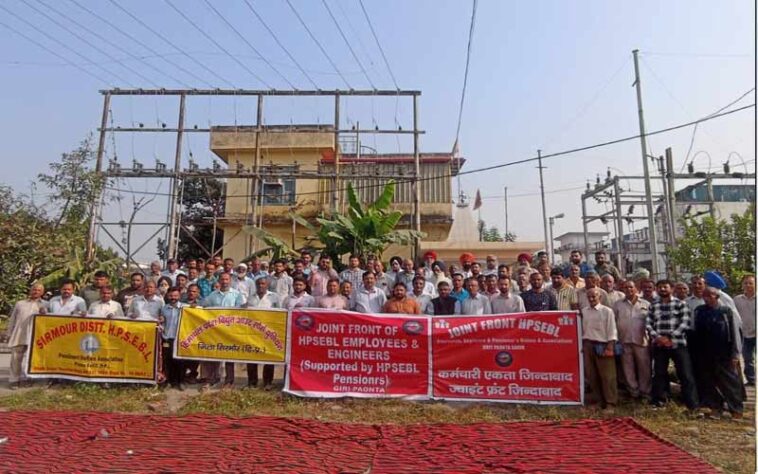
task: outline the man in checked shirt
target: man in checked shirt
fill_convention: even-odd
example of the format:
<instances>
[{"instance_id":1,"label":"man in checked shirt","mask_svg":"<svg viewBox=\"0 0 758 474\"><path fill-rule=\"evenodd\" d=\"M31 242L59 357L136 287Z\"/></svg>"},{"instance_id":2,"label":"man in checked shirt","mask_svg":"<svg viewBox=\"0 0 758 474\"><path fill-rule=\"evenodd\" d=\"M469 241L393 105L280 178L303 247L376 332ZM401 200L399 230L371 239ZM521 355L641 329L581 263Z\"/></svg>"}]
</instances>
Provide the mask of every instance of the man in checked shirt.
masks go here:
<instances>
[{"instance_id":1,"label":"man in checked shirt","mask_svg":"<svg viewBox=\"0 0 758 474\"><path fill-rule=\"evenodd\" d=\"M654 370L651 403L658 407L662 406L666 400L669 386L668 367L670 359L674 361L677 374L681 384L681 394L687 407L691 412L698 408L698 395L695 387L691 361L687 346L686 334L691 328L690 310L686 303L672 297L672 286L670 280L659 280L656 285L658 295L650 305L646 325L653 347L653 358Z\"/></svg>"}]
</instances>

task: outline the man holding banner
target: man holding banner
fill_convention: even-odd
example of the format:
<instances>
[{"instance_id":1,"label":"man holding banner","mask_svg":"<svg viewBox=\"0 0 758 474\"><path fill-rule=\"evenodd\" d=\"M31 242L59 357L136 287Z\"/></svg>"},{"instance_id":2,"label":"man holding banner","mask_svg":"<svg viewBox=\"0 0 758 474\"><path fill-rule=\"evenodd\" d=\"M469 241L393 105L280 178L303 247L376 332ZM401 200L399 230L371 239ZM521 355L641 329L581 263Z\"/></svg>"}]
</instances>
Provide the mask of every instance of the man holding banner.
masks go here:
<instances>
[{"instance_id":1,"label":"man holding banner","mask_svg":"<svg viewBox=\"0 0 758 474\"><path fill-rule=\"evenodd\" d=\"M10 317L8 329L9 339L7 343L11 350L10 372L9 379L10 388L13 389L20 387L23 375L22 368L22 362L28 347L27 342L34 315L46 312L46 302L41 298L44 293L44 286L38 283L31 286L28 298L17 302Z\"/></svg>"},{"instance_id":2,"label":"man holding banner","mask_svg":"<svg viewBox=\"0 0 758 474\"><path fill-rule=\"evenodd\" d=\"M49 311L51 314L84 316L87 311L86 303L83 298L74 295L74 281L65 278L60 285L60 295L52 298L49 303Z\"/></svg>"},{"instance_id":3,"label":"man holding banner","mask_svg":"<svg viewBox=\"0 0 758 474\"><path fill-rule=\"evenodd\" d=\"M112 300L113 290L109 285L100 286L100 299L92 303L88 309L87 316L114 319L124 319L125 317L122 307L118 302Z\"/></svg>"},{"instance_id":4,"label":"man holding banner","mask_svg":"<svg viewBox=\"0 0 758 474\"><path fill-rule=\"evenodd\" d=\"M231 307L238 308L243 306L243 298L241 293L231 287L231 274L225 272L218 275L218 280L219 288L215 290L203 300L202 306L206 308L227 308ZM220 379L219 369L221 364L217 362L204 362L202 365L207 380L206 387L218 383ZM230 388L234 385L235 373L234 362L227 362L225 365L225 374L224 387Z\"/></svg>"},{"instance_id":5,"label":"man holding banner","mask_svg":"<svg viewBox=\"0 0 758 474\"><path fill-rule=\"evenodd\" d=\"M246 307L249 308L267 309L282 308L279 295L268 290L268 278L260 278L255 281L256 292L248 296ZM267 364L263 366L263 386L264 390L268 389L273 385L274 369L274 365ZM248 387L256 387L258 383L258 364L252 363L247 364Z\"/></svg>"}]
</instances>

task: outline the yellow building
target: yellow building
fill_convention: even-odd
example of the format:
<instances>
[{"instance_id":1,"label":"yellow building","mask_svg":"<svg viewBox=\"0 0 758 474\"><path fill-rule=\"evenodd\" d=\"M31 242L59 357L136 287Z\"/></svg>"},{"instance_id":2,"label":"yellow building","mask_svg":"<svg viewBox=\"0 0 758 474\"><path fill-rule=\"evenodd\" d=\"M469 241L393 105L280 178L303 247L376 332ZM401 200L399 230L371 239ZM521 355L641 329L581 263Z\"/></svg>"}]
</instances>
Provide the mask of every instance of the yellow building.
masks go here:
<instances>
[{"instance_id":1,"label":"yellow building","mask_svg":"<svg viewBox=\"0 0 758 474\"><path fill-rule=\"evenodd\" d=\"M332 173L335 165L335 135L331 126L309 126L299 125L297 133L289 126L268 126L256 137L255 127L213 127L210 136L210 149L233 169L253 169L256 153L256 140L260 151L259 171L263 176L262 203L257 212L262 218L262 227L297 248L306 245L307 230L294 222L288 215L292 211L314 222L319 213L331 211L333 196L333 180L308 178L309 175L320 176ZM399 228L411 228L413 196L410 182L403 179L413 176L414 162L413 154L368 154L360 155L340 154L340 182L337 189L344 189L349 180L364 202L371 202L378 196L389 177L394 177L398 183L393 207L405 213ZM420 158L421 230L426 233L428 241L445 241L452 225L453 202L451 181L465 161L448 153L421 153ZM230 177L227 181L225 215L219 219L219 225L224 231L224 256L240 260L254 251L254 240L241 230L244 225L251 224L253 179ZM387 255L410 256L411 248L392 248L387 250ZM283 178L265 177L269 172L290 174ZM343 192L338 202L347 203Z\"/></svg>"}]
</instances>

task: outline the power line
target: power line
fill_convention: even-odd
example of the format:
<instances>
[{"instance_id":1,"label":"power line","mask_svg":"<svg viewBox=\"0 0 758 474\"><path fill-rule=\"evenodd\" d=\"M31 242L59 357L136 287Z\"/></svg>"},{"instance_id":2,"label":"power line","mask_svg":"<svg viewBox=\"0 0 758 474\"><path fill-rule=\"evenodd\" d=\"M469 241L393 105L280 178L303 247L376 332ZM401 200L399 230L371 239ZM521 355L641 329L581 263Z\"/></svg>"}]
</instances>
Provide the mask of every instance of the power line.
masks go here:
<instances>
[{"instance_id":1,"label":"power line","mask_svg":"<svg viewBox=\"0 0 758 474\"><path fill-rule=\"evenodd\" d=\"M96 74L73 62L49 48L43 44L1 21L0 20L0 25L15 33L41 48L64 61L68 64L103 83L110 85L109 81L106 80Z\"/></svg>"},{"instance_id":2,"label":"power line","mask_svg":"<svg viewBox=\"0 0 758 474\"><path fill-rule=\"evenodd\" d=\"M196 29L200 33L222 51L231 59L244 69L257 80L266 87L270 89L272 88L269 84L253 71L245 64L233 55L212 37L209 35L192 20L186 15L169 0L163 0L186 21Z\"/></svg>"},{"instance_id":3,"label":"power line","mask_svg":"<svg viewBox=\"0 0 758 474\"><path fill-rule=\"evenodd\" d=\"M352 88L348 81L346 79L330 56L319 41L315 36L293 5L290 0L285 0L289 7L300 23L317 46L321 52L326 58L332 67L346 85L348 89Z\"/></svg>"},{"instance_id":4,"label":"power line","mask_svg":"<svg viewBox=\"0 0 758 474\"><path fill-rule=\"evenodd\" d=\"M471 52L472 48L476 14L478 0L473 0L473 4L468 38L466 60L464 74L464 78L461 95L455 139L455 143L458 143L462 121L462 117L464 106L470 62Z\"/></svg>"},{"instance_id":5,"label":"power line","mask_svg":"<svg viewBox=\"0 0 758 474\"><path fill-rule=\"evenodd\" d=\"M368 82L372 89L376 89L376 88L363 65L355 52L341 27L332 12L326 0L322 0L322 2L329 15L341 36L348 48L352 56L358 65Z\"/></svg>"},{"instance_id":6,"label":"power line","mask_svg":"<svg viewBox=\"0 0 758 474\"><path fill-rule=\"evenodd\" d=\"M73 36L108 58L116 62L121 66L155 87L159 87L159 85L138 71L118 60L109 53L60 22L30 3L26 0L21 0L25 5L44 17ZM54 11L60 15L63 16L54 9L40 1L42 5ZM86 29L79 25L82 29Z\"/></svg>"},{"instance_id":7,"label":"power line","mask_svg":"<svg viewBox=\"0 0 758 474\"><path fill-rule=\"evenodd\" d=\"M70 2L105 24L112 29L139 45L143 48L151 53L155 57L161 58L174 67L204 84L213 88L213 85L177 63L166 58L167 54L161 54L151 47L113 23L103 16L98 14L80 3L76 0L69 0ZM167 72L155 68L167 77L187 87L189 86L182 81L174 78L166 73ZM173 54L185 54L180 51ZM143 60L147 58L142 57Z\"/></svg>"},{"instance_id":8,"label":"power line","mask_svg":"<svg viewBox=\"0 0 758 474\"><path fill-rule=\"evenodd\" d=\"M214 76L222 82L233 87L236 87L232 83L222 77L202 63L182 50L160 33L148 25L147 24L114 0L109 0L109 2L153 34L157 36L175 50Z\"/></svg>"},{"instance_id":9,"label":"power line","mask_svg":"<svg viewBox=\"0 0 758 474\"><path fill-rule=\"evenodd\" d=\"M532 162L549 158L564 156L634 140L641 139L641 134L621 138L543 155L494 165L462 172L458 172L458 175L474 174ZM755 107L755 103L713 115L712 114L699 119L646 133L645 137L657 135L681 129L726 116ZM428 177L419 177L417 181L429 181L453 178L453 173ZM331 190L326 191L315 191L298 193L297 196L331 194ZM356 190L384 187L386 183L352 187ZM405 184L414 182L414 178L395 180L395 184ZM232 198L251 197L251 194L230 194L225 197ZM348 188L342 188L337 191L346 191ZM360 179L360 176L354 176L353 179ZM233 179L235 176L227 176Z\"/></svg>"},{"instance_id":10,"label":"power line","mask_svg":"<svg viewBox=\"0 0 758 474\"><path fill-rule=\"evenodd\" d=\"M378 47L384 62L388 70L396 89L400 89L398 83L392 70L382 47L368 14L366 9L363 3L363 0L359 0L359 3L369 27L372 34Z\"/></svg>"},{"instance_id":11,"label":"power line","mask_svg":"<svg viewBox=\"0 0 758 474\"><path fill-rule=\"evenodd\" d=\"M189 85L167 74L163 71L141 58L102 35L75 20L63 12L40 0L40 3L68 21L100 40L114 48L121 51L132 59L140 62L144 64L154 71L169 78L186 87L189 87ZM113 58L113 61L119 64L123 65L123 59Z\"/></svg>"},{"instance_id":12,"label":"power line","mask_svg":"<svg viewBox=\"0 0 758 474\"><path fill-rule=\"evenodd\" d=\"M75 54L88 64L91 64L107 74L120 80L122 79L117 75L105 68L92 62L88 58L59 40L53 37L43 30L0 4L0 9L4 10L8 13L51 41L63 48ZM109 81L105 81L103 82L109 83ZM51 49L45 48L49 51ZM62 56L58 55L56 56L60 57Z\"/></svg>"},{"instance_id":13,"label":"power line","mask_svg":"<svg viewBox=\"0 0 758 474\"><path fill-rule=\"evenodd\" d=\"M226 17L211 4L208 0L204 0L205 4L241 39L246 45L278 75L292 88L296 89L293 83L276 68L268 59L264 57L262 53L256 48L228 21Z\"/></svg>"},{"instance_id":14,"label":"power line","mask_svg":"<svg viewBox=\"0 0 758 474\"><path fill-rule=\"evenodd\" d=\"M277 44L285 53L300 71L316 89L318 89L318 85L283 44L272 29L268 25L265 21L248 0L244 0L245 3L250 10L269 33ZM292 88L296 90L296 87L290 83Z\"/></svg>"}]
</instances>

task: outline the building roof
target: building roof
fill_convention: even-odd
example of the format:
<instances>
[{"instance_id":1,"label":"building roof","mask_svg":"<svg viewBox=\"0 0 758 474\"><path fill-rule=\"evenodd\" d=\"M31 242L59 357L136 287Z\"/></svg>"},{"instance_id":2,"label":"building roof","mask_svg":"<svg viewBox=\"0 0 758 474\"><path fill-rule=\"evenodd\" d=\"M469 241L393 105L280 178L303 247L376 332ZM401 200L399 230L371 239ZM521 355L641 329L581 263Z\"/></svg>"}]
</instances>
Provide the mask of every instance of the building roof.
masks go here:
<instances>
[{"instance_id":1,"label":"building roof","mask_svg":"<svg viewBox=\"0 0 758 474\"><path fill-rule=\"evenodd\" d=\"M340 154L340 163L345 164L364 164L368 163L379 164L403 164L414 163L415 158L413 154L400 154L396 153L380 154L371 153L358 155L354 154ZM421 163L451 163L451 176L455 176L466 161L463 157L454 157L450 152L432 152L430 153L420 153L419 158ZM322 154L321 164L330 164L334 163L334 152L331 150L324 150Z\"/></svg>"},{"instance_id":2,"label":"building roof","mask_svg":"<svg viewBox=\"0 0 758 474\"><path fill-rule=\"evenodd\" d=\"M579 236L583 236L585 234L580 231L574 231L572 232L567 232L556 237L555 236L555 240L561 240L564 238ZM609 235L609 232L587 232L588 237L604 237Z\"/></svg>"}]
</instances>

